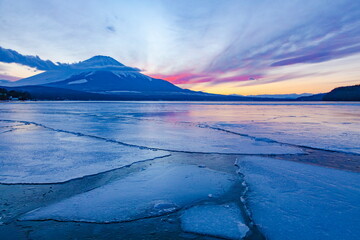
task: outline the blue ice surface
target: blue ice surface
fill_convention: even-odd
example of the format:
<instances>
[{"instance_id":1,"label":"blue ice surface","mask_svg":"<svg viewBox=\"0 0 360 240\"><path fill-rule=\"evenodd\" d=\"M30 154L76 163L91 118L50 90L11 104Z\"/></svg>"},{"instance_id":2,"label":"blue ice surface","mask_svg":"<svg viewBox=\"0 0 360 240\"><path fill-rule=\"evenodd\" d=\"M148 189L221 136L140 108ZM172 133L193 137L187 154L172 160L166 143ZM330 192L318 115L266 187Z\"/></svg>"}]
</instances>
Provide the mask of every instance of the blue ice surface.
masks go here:
<instances>
[{"instance_id":1,"label":"blue ice surface","mask_svg":"<svg viewBox=\"0 0 360 240\"><path fill-rule=\"evenodd\" d=\"M181 226L184 231L194 233L201 234L229 239L241 239L245 237L249 229L245 223L243 217L239 208L236 204L232 203L231 204L217 205L206 205L196 206L189 209L185 210L181 217Z\"/></svg>"},{"instance_id":2,"label":"blue ice surface","mask_svg":"<svg viewBox=\"0 0 360 240\"><path fill-rule=\"evenodd\" d=\"M169 155L169 153L164 151L156 151L135 147L131 147L109 142L99 139L76 135L62 132L54 131L31 124L25 125L17 126L15 130L1 134L0 147L0 183L51 183L62 182L119 168L130 165L136 162L148 160Z\"/></svg>"},{"instance_id":3,"label":"blue ice surface","mask_svg":"<svg viewBox=\"0 0 360 240\"><path fill-rule=\"evenodd\" d=\"M163 215L177 210L183 207L192 205L199 201L209 199L209 195L216 199L228 191L237 180L237 176L231 174L198 167L194 165L177 165L163 164L157 163L140 172L136 172L129 175L122 179L116 180L108 184L87 192L82 193L56 203L37 209L28 213L21 217L21 220L41 220L50 219L64 221L78 221L104 223L109 222L119 222L132 220L145 217Z\"/></svg>"},{"instance_id":4,"label":"blue ice surface","mask_svg":"<svg viewBox=\"0 0 360 240\"><path fill-rule=\"evenodd\" d=\"M269 239L279 240L288 239L296 240L311 239L315 240L322 239L337 239L350 240L357 239L360 235L360 174L294 162L261 157L244 157L237 160L238 169L244 176L249 189L246 200L254 221L258 226L263 234Z\"/></svg>"},{"instance_id":5,"label":"blue ice surface","mask_svg":"<svg viewBox=\"0 0 360 240\"><path fill-rule=\"evenodd\" d=\"M295 149L282 146L282 150L274 145L265 143L261 146L249 148L247 146L260 143L250 141L239 136L214 132L209 129L199 129L195 126L199 124L222 128L227 130L260 138L266 138L292 144L347 152L360 153L360 103L350 102L211 102L64 102L55 102L17 103L0 104L0 119L8 119L38 122L55 128L98 135L140 145L184 151L214 152L229 153L295 153ZM219 140L214 143L213 138ZM221 138L222 145L218 143ZM136 137L141 135L142 139Z\"/></svg>"},{"instance_id":6,"label":"blue ice surface","mask_svg":"<svg viewBox=\"0 0 360 240\"><path fill-rule=\"evenodd\" d=\"M175 118L171 118L167 115L163 115L159 114L160 118L147 118L149 110L155 115L163 111L161 106L149 104L144 104L147 108L137 109L137 104L119 103L75 103L59 105L53 103L43 104L29 104L25 110L21 104L17 105L13 105L13 109L7 109L3 113L0 119L5 119L27 121L37 123L49 127L66 131L100 137L111 140L114 140L128 144L164 150L187 152L214 153L255 154L296 154L303 153L301 149L266 141L257 141L253 139L235 134L231 134L205 127L199 127L198 123ZM138 113L128 112L130 111L135 111Z\"/></svg>"}]
</instances>

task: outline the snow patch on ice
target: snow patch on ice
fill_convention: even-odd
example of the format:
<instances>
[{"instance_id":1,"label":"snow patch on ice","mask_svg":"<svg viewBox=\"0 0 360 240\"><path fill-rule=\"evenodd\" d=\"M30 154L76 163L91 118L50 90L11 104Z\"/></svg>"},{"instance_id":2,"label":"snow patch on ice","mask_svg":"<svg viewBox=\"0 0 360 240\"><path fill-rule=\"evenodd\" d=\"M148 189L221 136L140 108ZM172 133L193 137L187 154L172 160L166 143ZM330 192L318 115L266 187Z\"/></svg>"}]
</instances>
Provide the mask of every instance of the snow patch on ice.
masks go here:
<instances>
[{"instance_id":1,"label":"snow patch on ice","mask_svg":"<svg viewBox=\"0 0 360 240\"><path fill-rule=\"evenodd\" d=\"M186 210L181 217L181 226L184 231L189 232L207 235L229 239L241 239L245 237L249 229L245 224L239 208L236 204L232 204L228 205L208 205L196 206Z\"/></svg>"},{"instance_id":2,"label":"snow patch on ice","mask_svg":"<svg viewBox=\"0 0 360 240\"><path fill-rule=\"evenodd\" d=\"M241 173L245 176L245 180L249 186L249 190L246 195L248 204L252 213L252 218L267 238L280 240L289 239L290 235L292 240L309 239L357 239L360 234L360 174L288 161L257 157L244 157L238 159L237 164Z\"/></svg>"},{"instance_id":3,"label":"snow patch on ice","mask_svg":"<svg viewBox=\"0 0 360 240\"><path fill-rule=\"evenodd\" d=\"M158 200L156 201L155 201L153 206L152 213L156 215L156 214L160 214L172 212L176 211L179 207L174 203L168 201L162 200Z\"/></svg>"},{"instance_id":4,"label":"snow patch on ice","mask_svg":"<svg viewBox=\"0 0 360 240\"><path fill-rule=\"evenodd\" d=\"M203 199L207 199L209 194L218 197L227 192L238 178L233 175L191 165L181 165L155 164L140 172L134 173L124 178L85 193L79 194L49 206L37 209L24 215L20 220L38 220L51 219L63 221L73 221L96 222L102 223L107 222L116 222L129 221L145 217L162 215L175 211L184 206L195 203Z\"/></svg>"},{"instance_id":5,"label":"snow patch on ice","mask_svg":"<svg viewBox=\"0 0 360 240\"><path fill-rule=\"evenodd\" d=\"M85 79L81 79L79 80L78 80L66 83L69 85L76 84L81 84L86 83L89 81Z\"/></svg>"}]
</instances>

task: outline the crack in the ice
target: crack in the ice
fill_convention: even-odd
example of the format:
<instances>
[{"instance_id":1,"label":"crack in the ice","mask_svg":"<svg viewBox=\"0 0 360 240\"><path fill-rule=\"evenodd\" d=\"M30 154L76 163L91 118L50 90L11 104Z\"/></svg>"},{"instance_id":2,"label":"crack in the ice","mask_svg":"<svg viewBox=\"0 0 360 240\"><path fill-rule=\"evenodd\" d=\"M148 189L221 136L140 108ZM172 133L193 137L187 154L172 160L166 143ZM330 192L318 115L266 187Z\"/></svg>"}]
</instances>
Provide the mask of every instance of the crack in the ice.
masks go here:
<instances>
[{"instance_id":1,"label":"crack in the ice","mask_svg":"<svg viewBox=\"0 0 360 240\"><path fill-rule=\"evenodd\" d=\"M131 144L115 140L97 136L86 134L85 134L78 132L74 132L66 130L52 128L42 124L34 122L29 121L15 120L0 120L0 121L11 122L19 122L29 125L31 124L36 126L41 127L48 130L70 134L82 137L86 137L93 138L104 141L118 144L130 147L135 147L135 148L151 150L155 151L159 150L163 150L164 149L153 148L139 145Z\"/></svg>"},{"instance_id":2,"label":"crack in the ice","mask_svg":"<svg viewBox=\"0 0 360 240\"><path fill-rule=\"evenodd\" d=\"M121 169L125 168L129 168L137 164L164 158L170 157L171 155L172 154L168 154L166 155L165 155L148 159L136 161L126 165L97 173L93 174L91 174L80 177L73 178L65 181L56 182L36 183L8 183L0 182L0 185L44 185L63 184L84 179L101 175L115 171Z\"/></svg>"},{"instance_id":3,"label":"crack in the ice","mask_svg":"<svg viewBox=\"0 0 360 240\"><path fill-rule=\"evenodd\" d=\"M14 131L16 129L12 129L8 130L5 131L1 132L0 133L1 134L2 134Z\"/></svg>"},{"instance_id":4,"label":"crack in the ice","mask_svg":"<svg viewBox=\"0 0 360 240\"><path fill-rule=\"evenodd\" d=\"M28 125L32 124L36 126L44 128L52 131L65 133L70 134L81 137L86 137L93 138L98 140L102 140L108 142L118 144L125 146L155 151L161 151L176 152L180 153L199 154L211 154L230 155L259 156L270 156L268 157L283 155L281 156L292 155L300 155L305 153L299 153L295 154L291 153L272 154L264 153L232 153L210 152L200 152L194 151L178 150L162 148L149 147L141 145L131 144L124 142L112 139L110 139L93 135L86 134L78 132L74 132L66 130L52 128L42 124L34 122L18 120L1 120L0 118L0 123L1 121L10 122L20 122Z\"/></svg>"},{"instance_id":5,"label":"crack in the ice","mask_svg":"<svg viewBox=\"0 0 360 240\"><path fill-rule=\"evenodd\" d=\"M177 208L171 211L159 213L152 214L147 216L135 217L135 216L131 218L122 220L97 221L77 220L64 220L51 218L35 219L27 220L17 219L16 222L47 222L70 223L98 224L102 225L103 224L107 225L110 224L126 223L139 221L149 219L154 219L162 217L180 213L186 210L196 206L200 206L209 203L214 203L215 200L210 201L207 199L201 199L203 200L196 201ZM240 208L242 209L244 220L245 218L245 224L250 230L244 238L245 239L251 239L254 234L260 239L265 239L264 235L260 232L253 220L251 214L251 212L246 202L246 196L248 189L247 185L244 179L244 175L238 170L237 172L240 176L242 180L242 193L240 199ZM209 234L191 233L196 235L214 237L214 236ZM221 239L228 239L224 238L216 236L216 238ZM216 199L220 200L221 198ZM223 202L222 204L227 203ZM235 164L237 167L239 166Z\"/></svg>"},{"instance_id":6,"label":"crack in the ice","mask_svg":"<svg viewBox=\"0 0 360 240\"><path fill-rule=\"evenodd\" d=\"M17 130L17 127L24 126L24 124L17 124L15 125L10 125L4 126L0 126L0 129L10 129L8 130L7 130L0 132L0 134L11 132Z\"/></svg>"},{"instance_id":7,"label":"crack in the ice","mask_svg":"<svg viewBox=\"0 0 360 240\"><path fill-rule=\"evenodd\" d=\"M24 126L24 124L18 124L16 125L10 125L4 126L0 126L0 128L11 128L15 127Z\"/></svg>"},{"instance_id":8,"label":"crack in the ice","mask_svg":"<svg viewBox=\"0 0 360 240\"><path fill-rule=\"evenodd\" d=\"M300 145L288 143L280 142L272 139L266 138L261 138L242 133L232 131L224 129L219 127L215 127L205 124L198 124L198 127L203 128L207 128L224 132L231 134L238 135L244 137L246 137L252 139L256 141L260 141L270 143L275 143L281 145L299 148L303 148L306 149L324 151L329 152L346 154L355 155L360 155L360 154L356 153L343 151L326 149L314 147L312 147L304 145ZM272 154L275 155L281 155L279 154Z\"/></svg>"},{"instance_id":9,"label":"crack in the ice","mask_svg":"<svg viewBox=\"0 0 360 240\"><path fill-rule=\"evenodd\" d=\"M62 220L51 218L36 219L26 220L17 219L18 222L24 222L28 221L33 222L44 222L48 221L61 222L71 222L78 223L99 224L111 224L122 223L140 221L140 220L156 218L167 216L189 209L195 206L201 205L210 201L206 200L202 199L203 200L196 201L190 204L184 205L186 206L179 207L171 211L155 213L151 215L139 217L134 217L130 219L119 220L101 221L97 221L77 220Z\"/></svg>"},{"instance_id":10,"label":"crack in the ice","mask_svg":"<svg viewBox=\"0 0 360 240\"><path fill-rule=\"evenodd\" d=\"M246 225L248 226L250 230L249 235L254 234L258 235L262 238L265 239L265 237L261 232L255 223L252 217L252 213L248 203L247 201L249 188L245 180L245 176L240 170L240 164L239 166L236 159L234 165L238 168L236 172L239 176L241 180L242 192L240 198L241 207L244 217Z\"/></svg>"},{"instance_id":11,"label":"crack in the ice","mask_svg":"<svg viewBox=\"0 0 360 240\"><path fill-rule=\"evenodd\" d=\"M192 122L180 121L176 123L186 124L197 127L210 129L219 131L244 137L257 141L272 143L299 148L303 148L307 149L324 151L329 152L341 153L353 155L360 155L358 153L327 149L294 144L277 141L272 139L266 138L257 137L242 133L232 131L228 130L218 127L211 126L207 124L199 122L198 123ZM144 118L132 116L120 115L122 116L109 116L102 114L81 113L60 112L61 114L76 115L88 116L101 118L132 119L143 121L165 122L164 120L158 119L148 118ZM235 155L232 153L205 152L182 151L178 150L173 150L158 148L154 148L132 144L122 143L129 146L142 147L154 150L161 150L174 152L193 153L216 154L226 154ZM238 154L241 155L259 155L263 156L265 155L269 156L280 155L290 155L288 154ZM273 119L279 118L283 118L280 116ZM292 116L284 116L287 117L294 117ZM120 143L120 141L116 141ZM91 135L88 136L91 137Z\"/></svg>"},{"instance_id":12,"label":"crack in the ice","mask_svg":"<svg viewBox=\"0 0 360 240\"><path fill-rule=\"evenodd\" d=\"M194 122L180 121L175 123L185 124L189 126L204 128L215 130L248 138L252 140L257 141L269 143L273 143L292 147L309 149L313 150L317 150L329 152L342 153L354 155L360 155L356 153L343 151L326 149L307 146L305 145L300 145L283 142L278 141L268 138L261 137L257 137L242 133L232 131L228 130L218 127L211 126L205 123L197 122L198 123ZM95 116L101 118L105 117L108 118L123 118L134 119L144 121L166 122L165 121L160 119L142 118L130 116L111 116L91 114L84 114L86 117L86 115L91 116ZM258 154L261 155L294 155L292 154ZM273 119L279 118L283 118L281 117L276 117ZM256 154L248 154L251 155L258 155ZM294 117L292 116L285 116L288 117ZM185 152L188 153L194 153L192 152ZM172 150L168 150L166 151L170 151ZM223 153L218 153L221 154Z\"/></svg>"},{"instance_id":13,"label":"crack in the ice","mask_svg":"<svg viewBox=\"0 0 360 240\"><path fill-rule=\"evenodd\" d=\"M336 151L329 150L304 146L286 143L281 142L273 140L274 139L265 138L261 138L253 136L246 134L235 132L221 128L211 126L205 123L197 122L178 121L176 124L184 124L188 126L214 130L216 131L220 131L225 133L232 134L247 138L256 141L264 142L268 143L272 143L294 147L301 148L305 148L317 150L323 150L327 151L336 152ZM166 121L160 119L142 118L130 116L111 116L92 114L84 114L85 116L89 116L101 118L115 118L119 119L123 118L132 119L143 121L165 122ZM164 149L158 149L161 150L189 153L204 153L202 152L194 152L180 151ZM261 155L280 155L278 154L258 154ZM212 154L218 154L215 152L208 152ZM259 155L257 154L248 154L251 155ZM279 154L282 155L290 155L288 154ZM221 154L223 153L218 153Z\"/></svg>"}]
</instances>

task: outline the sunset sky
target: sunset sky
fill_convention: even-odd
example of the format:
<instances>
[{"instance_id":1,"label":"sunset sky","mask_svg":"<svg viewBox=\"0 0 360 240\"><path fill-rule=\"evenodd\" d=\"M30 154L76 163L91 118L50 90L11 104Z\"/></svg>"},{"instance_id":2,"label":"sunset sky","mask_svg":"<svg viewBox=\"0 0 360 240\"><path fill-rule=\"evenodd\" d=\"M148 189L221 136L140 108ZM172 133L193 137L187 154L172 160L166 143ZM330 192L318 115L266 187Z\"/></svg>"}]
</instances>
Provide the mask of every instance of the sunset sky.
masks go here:
<instances>
[{"instance_id":1,"label":"sunset sky","mask_svg":"<svg viewBox=\"0 0 360 240\"><path fill-rule=\"evenodd\" d=\"M140 68L144 74L167 80L183 88L223 94L265 94L310 93L328 92L335 87L360 84L360 1L356 0L220 0L146 0L140 1L96 0L0 0L0 46L7 49L12 49L24 55L34 55L56 62L70 63L84 60L96 55L105 55L110 56L126 65ZM15 63L0 63L0 79L15 80L42 72L37 69Z\"/></svg>"}]
</instances>

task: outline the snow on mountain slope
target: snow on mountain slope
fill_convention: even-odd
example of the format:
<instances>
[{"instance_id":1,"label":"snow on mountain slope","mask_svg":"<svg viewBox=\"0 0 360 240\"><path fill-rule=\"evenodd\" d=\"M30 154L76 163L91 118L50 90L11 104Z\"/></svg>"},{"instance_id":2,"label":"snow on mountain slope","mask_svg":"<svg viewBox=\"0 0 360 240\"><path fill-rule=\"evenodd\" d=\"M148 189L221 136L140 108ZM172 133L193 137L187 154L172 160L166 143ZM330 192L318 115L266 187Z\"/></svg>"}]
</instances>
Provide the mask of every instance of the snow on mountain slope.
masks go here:
<instances>
[{"instance_id":1,"label":"snow on mountain slope","mask_svg":"<svg viewBox=\"0 0 360 240\"><path fill-rule=\"evenodd\" d=\"M22 79L17 81L4 84L2 85L6 86L13 87L19 86L36 85L47 84L47 83L59 81L64 80L74 75L81 73L84 70L67 69L65 70L53 70L44 72L27 78Z\"/></svg>"},{"instance_id":2,"label":"snow on mountain slope","mask_svg":"<svg viewBox=\"0 0 360 240\"><path fill-rule=\"evenodd\" d=\"M158 79L154 79L140 73L136 71L108 71L100 70L102 71L84 72L79 74L71 77L63 81L47 84L47 86L54 87L65 88L82 91L91 92L123 91L156 92L181 92L186 91L166 81Z\"/></svg>"}]
</instances>

